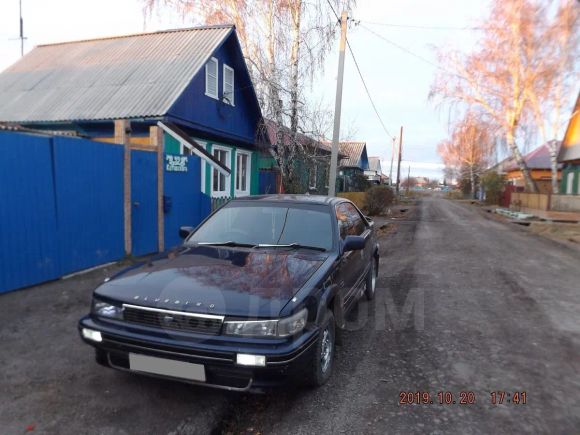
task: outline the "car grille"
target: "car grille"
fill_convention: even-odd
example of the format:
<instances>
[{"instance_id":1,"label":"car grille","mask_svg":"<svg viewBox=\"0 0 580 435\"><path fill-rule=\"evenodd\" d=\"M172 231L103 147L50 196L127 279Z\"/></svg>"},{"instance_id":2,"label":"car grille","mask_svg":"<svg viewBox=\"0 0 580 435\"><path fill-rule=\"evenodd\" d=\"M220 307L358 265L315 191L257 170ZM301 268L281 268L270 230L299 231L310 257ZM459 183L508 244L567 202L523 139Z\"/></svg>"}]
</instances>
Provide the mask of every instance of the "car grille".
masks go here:
<instances>
[{"instance_id":1,"label":"car grille","mask_svg":"<svg viewBox=\"0 0 580 435\"><path fill-rule=\"evenodd\" d=\"M123 316L125 321L132 323L172 330L186 331L205 334L217 335L220 333L223 321L223 317L219 316L191 313L186 313L168 310L130 305L124 304Z\"/></svg>"}]
</instances>

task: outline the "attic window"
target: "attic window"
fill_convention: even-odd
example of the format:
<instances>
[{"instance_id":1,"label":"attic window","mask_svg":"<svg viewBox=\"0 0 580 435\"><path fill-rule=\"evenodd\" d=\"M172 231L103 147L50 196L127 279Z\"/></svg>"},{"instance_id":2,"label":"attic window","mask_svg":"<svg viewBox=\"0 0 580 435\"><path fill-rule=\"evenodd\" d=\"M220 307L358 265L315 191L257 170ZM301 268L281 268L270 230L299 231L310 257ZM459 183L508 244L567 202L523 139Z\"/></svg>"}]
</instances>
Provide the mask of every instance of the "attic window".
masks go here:
<instances>
[{"instance_id":1,"label":"attic window","mask_svg":"<svg viewBox=\"0 0 580 435\"><path fill-rule=\"evenodd\" d=\"M223 66L223 78L224 76L223 85L223 101L227 104L234 106L234 69L225 64Z\"/></svg>"},{"instance_id":2,"label":"attic window","mask_svg":"<svg viewBox=\"0 0 580 435\"><path fill-rule=\"evenodd\" d=\"M218 60L212 57L207 63L205 67L205 84L206 86L205 95L218 100Z\"/></svg>"}]
</instances>

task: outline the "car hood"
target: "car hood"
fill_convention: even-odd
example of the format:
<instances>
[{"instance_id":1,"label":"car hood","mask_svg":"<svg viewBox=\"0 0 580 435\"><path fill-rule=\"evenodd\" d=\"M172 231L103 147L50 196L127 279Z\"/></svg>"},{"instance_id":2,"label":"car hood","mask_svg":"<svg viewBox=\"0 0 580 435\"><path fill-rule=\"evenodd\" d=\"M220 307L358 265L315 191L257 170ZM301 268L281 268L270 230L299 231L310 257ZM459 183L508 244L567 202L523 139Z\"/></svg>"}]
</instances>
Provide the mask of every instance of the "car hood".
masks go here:
<instances>
[{"instance_id":1,"label":"car hood","mask_svg":"<svg viewBox=\"0 0 580 435\"><path fill-rule=\"evenodd\" d=\"M280 311L328 257L327 253L304 251L243 249L205 246L179 248L151 261L126 270L95 290L95 295L129 304L192 312L247 317L276 317Z\"/></svg>"}]
</instances>

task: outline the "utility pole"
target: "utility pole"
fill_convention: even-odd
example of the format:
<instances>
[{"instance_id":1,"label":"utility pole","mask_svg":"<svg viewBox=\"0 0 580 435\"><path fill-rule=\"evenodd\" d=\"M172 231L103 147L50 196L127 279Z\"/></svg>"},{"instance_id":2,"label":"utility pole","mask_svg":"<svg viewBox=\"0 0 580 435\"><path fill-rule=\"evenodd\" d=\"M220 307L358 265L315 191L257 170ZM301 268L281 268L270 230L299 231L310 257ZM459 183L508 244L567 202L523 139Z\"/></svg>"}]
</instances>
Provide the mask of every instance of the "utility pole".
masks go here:
<instances>
[{"instance_id":1,"label":"utility pole","mask_svg":"<svg viewBox=\"0 0 580 435\"><path fill-rule=\"evenodd\" d=\"M24 54L24 42L27 38L24 35L23 19L22 14L22 0L19 0L19 37L17 38L10 38L10 40L16 40L16 39L20 40L21 56L25 55Z\"/></svg>"},{"instance_id":2,"label":"utility pole","mask_svg":"<svg viewBox=\"0 0 580 435\"><path fill-rule=\"evenodd\" d=\"M401 126L400 133L399 141L398 154L397 175L396 188L396 192L397 198L399 194L400 178L400 168L402 156L403 133L403 126Z\"/></svg>"},{"instance_id":3,"label":"utility pole","mask_svg":"<svg viewBox=\"0 0 580 435\"><path fill-rule=\"evenodd\" d=\"M393 183L393 179L392 175L393 171L393 166L395 150L396 136L393 136L392 141L391 163L390 165L389 182L391 187Z\"/></svg>"},{"instance_id":4,"label":"utility pole","mask_svg":"<svg viewBox=\"0 0 580 435\"><path fill-rule=\"evenodd\" d=\"M342 95L344 67L346 42L347 22L347 12L343 11L341 15L341 35L339 49L339 61L337 82L335 102L334 125L332 142L331 161L329 180L329 190L328 195L332 197L336 195L336 186L337 166L339 142Z\"/></svg>"},{"instance_id":5,"label":"utility pole","mask_svg":"<svg viewBox=\"0 0 580 435\"><path fill-rule=\"evenodd\" d=\"M20 23L20 34L19 38L21 42L21 56L25 55L24 54L24 38L25 40L23 28L22 7L22 0L20 0L19 3Z\"/></svg>"}]
</instances>

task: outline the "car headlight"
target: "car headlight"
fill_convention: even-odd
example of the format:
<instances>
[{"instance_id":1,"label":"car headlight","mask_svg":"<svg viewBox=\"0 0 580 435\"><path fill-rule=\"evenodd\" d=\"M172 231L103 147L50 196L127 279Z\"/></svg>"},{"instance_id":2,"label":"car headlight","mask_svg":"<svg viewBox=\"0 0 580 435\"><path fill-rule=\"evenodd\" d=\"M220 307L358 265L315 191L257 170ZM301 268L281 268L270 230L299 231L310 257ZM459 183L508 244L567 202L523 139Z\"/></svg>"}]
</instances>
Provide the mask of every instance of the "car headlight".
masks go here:
<instances>
[{"instance_id":1,"label":"car headlight","mask_svg":"<svg viewBox=\"0 0 580 435\"><path fill-rule=\"evenodd\" d=\"M93 299L92 309L92 313L97 316L102 317L120 320L124 319L123 318L123 307L119 306L109 303Z\"/></svg>"},{"instance_id":2,"label":"car headlight","mask_svg":"<svg viewBox=\"0 0 580 435\"><path fill-rule=\"evenodd\" d=\"M308 311L305 307L304 309L297 313L292 316L282 319L278 321L278 336L288 336L296 334L302 331L306 325L308 315Z\"/></svg>"},{"instance_id":3,"label":"car headlight","mask_svg":"<svg viewBox=\"0 0 580 435\"><path fill-rule=\"evenodd\" d=\"M260 337L284 337L293 335L303 330L306 324L308 313L306 308L289 317L283 319L277 320L238 321L228 321L224 322L225 328L225 334L230 335Z\"/></svg>"}]
</instances>

